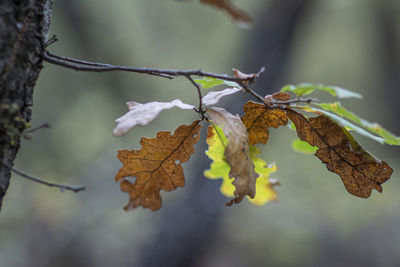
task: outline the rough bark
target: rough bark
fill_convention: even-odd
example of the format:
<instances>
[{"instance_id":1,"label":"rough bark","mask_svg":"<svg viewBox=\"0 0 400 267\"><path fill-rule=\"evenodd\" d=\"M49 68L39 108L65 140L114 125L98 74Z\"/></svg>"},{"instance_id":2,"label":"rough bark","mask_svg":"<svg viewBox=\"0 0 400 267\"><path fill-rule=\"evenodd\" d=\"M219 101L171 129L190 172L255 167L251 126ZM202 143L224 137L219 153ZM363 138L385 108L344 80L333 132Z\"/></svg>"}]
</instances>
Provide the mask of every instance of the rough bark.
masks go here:
<instances>
[{"instance_id":1,"label":"rough bark","mask_svg":"<svg viewBox=\"0 0 400 267\"><path fill-rule=\"evenodd\" d=\"M10 170L8 166L12 166L20 145L20 138L23 131L28 127L31 116L32 96L34 86L42 66L42 54L47 36L51 13L52 0L1 0L0 3L0 163L0 209L1 207L3 198L9 185L10 179Z\"/></svg>"}]
</instances>

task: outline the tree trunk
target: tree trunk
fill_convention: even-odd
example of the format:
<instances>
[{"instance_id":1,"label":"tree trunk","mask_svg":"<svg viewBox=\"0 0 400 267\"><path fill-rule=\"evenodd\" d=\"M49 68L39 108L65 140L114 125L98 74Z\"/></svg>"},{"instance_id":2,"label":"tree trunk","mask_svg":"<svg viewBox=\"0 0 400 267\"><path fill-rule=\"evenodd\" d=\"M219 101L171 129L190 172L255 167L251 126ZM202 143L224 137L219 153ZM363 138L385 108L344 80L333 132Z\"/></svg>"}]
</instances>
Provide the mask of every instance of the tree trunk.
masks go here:
<instances>
[{"instance_id":1,"label":"tree trunk","mask_svg":"<svg viewBox=\"0 0 400 267\"><path fill-rule=\"evenodd\" d=\"M51 13L52 0L1 0L0 3L0 209L1 207L3 198L9 185L10 177L10 171L9 167L12 166L18 150L22 133L28 127L31 116L31 112L33 89L42 66L42 55L44 48L44 44L47 36Z\"/></svg>"}]
</instances>

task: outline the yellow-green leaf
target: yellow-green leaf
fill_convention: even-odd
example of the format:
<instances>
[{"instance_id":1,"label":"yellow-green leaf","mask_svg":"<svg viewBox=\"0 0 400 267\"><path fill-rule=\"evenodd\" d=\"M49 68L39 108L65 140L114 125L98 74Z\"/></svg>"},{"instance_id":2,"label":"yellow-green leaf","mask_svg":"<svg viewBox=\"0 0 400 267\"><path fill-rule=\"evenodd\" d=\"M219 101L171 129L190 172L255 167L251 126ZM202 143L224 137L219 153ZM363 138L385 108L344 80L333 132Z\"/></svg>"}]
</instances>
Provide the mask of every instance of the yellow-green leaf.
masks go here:
<instances>
[{"instance_id":1,"label":"yellow-green leaf","mask_svg":"<svg viewBox=\"0 0 400 267\"><path fill-rule=\"evenodd\" d=\"M320 84L300 83L302 84L294 85L287 85L283 87L280 91L283 92L291 92L297 95L298 96L303 96L308 95L315 91L316 90L324 91L329 93L333 96L340 98L357 98L361 99L363 96L359 94L343 88L335 86L327 86Z\"/></svg>"},{"instance_id":2,"label":"yellow-green leaf","mask_svg":"<svg viewBox=\"0 0 400 267\"><path fill-rule=\"evenodd\" d=\"M385 129L377 123L373 123L369 122L343 107L340 102L336 102L332 103L326 103L314 104L325 110L332 112L339 116L343 117L353 122L359 126L383 138L385 143L393 145L400 145L400 137L396 136L392 133Z\"/></svg>"}]
</instances>

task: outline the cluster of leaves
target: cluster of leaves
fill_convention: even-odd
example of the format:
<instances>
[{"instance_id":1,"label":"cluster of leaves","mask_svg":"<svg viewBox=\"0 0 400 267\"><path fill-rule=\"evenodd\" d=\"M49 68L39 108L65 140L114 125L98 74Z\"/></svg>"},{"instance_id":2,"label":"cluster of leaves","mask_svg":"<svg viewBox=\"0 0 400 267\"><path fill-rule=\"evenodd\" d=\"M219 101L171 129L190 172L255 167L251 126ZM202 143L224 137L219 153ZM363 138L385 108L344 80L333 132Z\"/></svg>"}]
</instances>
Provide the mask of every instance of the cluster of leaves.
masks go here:
<instances>
[{"instance_id":1,"label":"cluster of leaves","mask_svg":"<svg viewBox=\"0 0 400 267\"><path fill-rule=\"evenodd\" d=\"M320 103L314 98L303 98L317 90L327 92L338 98L361 98L361 95L339 87L307 84L285 86L277 93L261 98L259 102L248 101L243 107L244 112L242 116L232 114L220 107L212 107L223 97L240 92L249 92L248 83L258 77L258 74L246 74L234 69L235 78L249 80L245 82L236 82L207 77L193 81L204 89L230 87L223 90L210 91L200 99L200 105L198 109L177 99L170 102L152 102L144 104L133 102L127 102L129 111L123 116L116 120L118 124L113 133L117 136L121 136L137 125L145 125L154 120L161 111L175 107L186 110L194 110L201 115L201 120L196 120L192 124L179 126L173 134L165 131L159 132L155 138L142 138L140 142L142 148L138 150L123 150L118 152L118 157L123 165L116 175L116 181L120 182L121 190L130 195L130 200L125 209L129 210L140 206L154 210L160 209L162 204L160 190L169 191L185 185L182 163L187 161L194 152L194 146L199 139L200 131L204 121L209 124L206 141L209 147L205 154L213 161L209 170L204 171L205 176L212 179L223 178L221 193L232 198L226 206L241 202L246 196L253 205L261 205L278 198L273 186L279 183L268 176L277 170L276 164L268 164L259 157L260 151L256 144L268 144L270 127L276 128L288 125L290 129L295 130L299 138L293 142L293 149L306 153L314 153L326 166L328 170L339 175L349 193L362 198L368 198L373 188L382 193L381 184L389 179L393 170L387 163L374 157L357 143L351 133L353 131L379 142L394 145L400 145L400 139L376 123L370 123L344 108L339 102L327 103ZM136 177L132 183L127 177Z\"/></svg>"}]
</instances>

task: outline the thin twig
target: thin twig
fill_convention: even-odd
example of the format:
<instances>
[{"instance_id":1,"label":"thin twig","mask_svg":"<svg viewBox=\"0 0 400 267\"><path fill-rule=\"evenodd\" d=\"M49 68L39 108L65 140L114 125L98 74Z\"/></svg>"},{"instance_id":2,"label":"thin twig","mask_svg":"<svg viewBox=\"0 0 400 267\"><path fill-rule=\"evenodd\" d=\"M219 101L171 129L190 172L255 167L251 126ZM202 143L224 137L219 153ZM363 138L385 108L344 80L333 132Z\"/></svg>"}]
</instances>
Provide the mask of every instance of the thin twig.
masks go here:
<instances>
[{"instance_id":1,"label":"thin twig","mask_svg":"<svg viewBox=\"0 0 400 267\"><path fill-rule=\"evenodd\" d=\"M52 36L52 37L45 42L44 47L46 48L58 41L58 37L55 35Z\"/></svg>"},{"instance_id":2,"label":"thin twig","mask_svg":"<svg viewBox=\"0 0 400 267\"><path fill-rule=\"evenodd\" d=\"M6 167L11 171L17 174L22 177L32 181L38 183L49 186L50 187L56 187L60 189L61 191L68 190L72 191L76 193L80 191L82 191L86 189L86 187L82 185L68 185L58 184L50 182L45 181L39 178L29 175L24 172L9 166L9 165L2 162L2 164Z\"/></svg>"},{"instance_id":3,"label":"thin twig","mask_svg":"<svg viewBox=\"0 0 400 267\"><path fill-rule=\"evenodd\" d=\"M24 134L26 134L34 132L40 129L46 128L50 128L51 126L51 125L47 123L43 123L43 124L37 126L29 129L24 132Z\"/></svg>"},{"instance_id":4,"label":"thin twig","mask_svg":"<svg viewBox=\"0 0 400 267\"><path fill-rule=\"evenodd\" d=\"M255 97L257 99L262 102L264 102L264 97L261 96L251 89L242 81L238 81L237 83L248 93L249 93Z\"/></svg>"},{"instance_id":5,"label":"thin twig","mask_svg":"<svg viewBox=\"0 0 400 267\"><path fill-rule=\"evenodd\" d=\"M229 81L237 82L244 81L251 81L255 78L248 78L242 79L231 76L224 74L218 74L207 72L202 71L201 69L195 70L169 70L165 69L145 68L141 68L125 66L122 66L107 64L92 62L56 55L48 51L44 51L43 58L47 61L54 64L73 69L79 71L91 71L95 72L116 71L123 71L139 73L147 74L172 79L178 76L189 76L210 77L224 80ZM263 72L263 68L259 71Z\"/></svg>"},{"instance_id":6,"label":"thin twig","mask_svg":"<svg viewBox=\"0 0 400 267\"><path fill-rule=\"evenodd\" d=\"M80 63L73 63L79 60L71 59L67 60L65 59L61 59L60 56L50 56L48 51L44 51L43 58L47 61L54 64L80 71L104 72L111 71L122 71L142 73L170 79L173 79L174 77L167 74L154 72L152 69L143 68L137 69L139 68L133 68L125 66L117 66L106 64L96 63L90 62L86 62L86 64Z\"/></svg>"},{"instance_id":7,"label":"thin twig","mask_svg":"<svg viewBox=\"0 0 400 267\"><path fill-rule=\"evenodd\" d=\"M307 99L301 98L295 98L297 99L292 99L284 101L280 101L276 100L271 101L271 104L275 104L278 105L282 104L283 105L287 105L297 103L306 103L317 102L318 100L319 99L311 98L305 98Z\"/></svg>"},{"instance_id":8,"label":"thin twig","mask_svg":"<svg viewBox=\"0 0 400 267\"><path fill-rule=\"evenodd\" d=\"M204 112L203 108L202 97L201 90L198 84L192 79L190 75L186 76L186 77L196 88L198 93L199 101L198 111L200 114L202 118L200 119L204 119Z\"/></svg>"}]
</instances>

